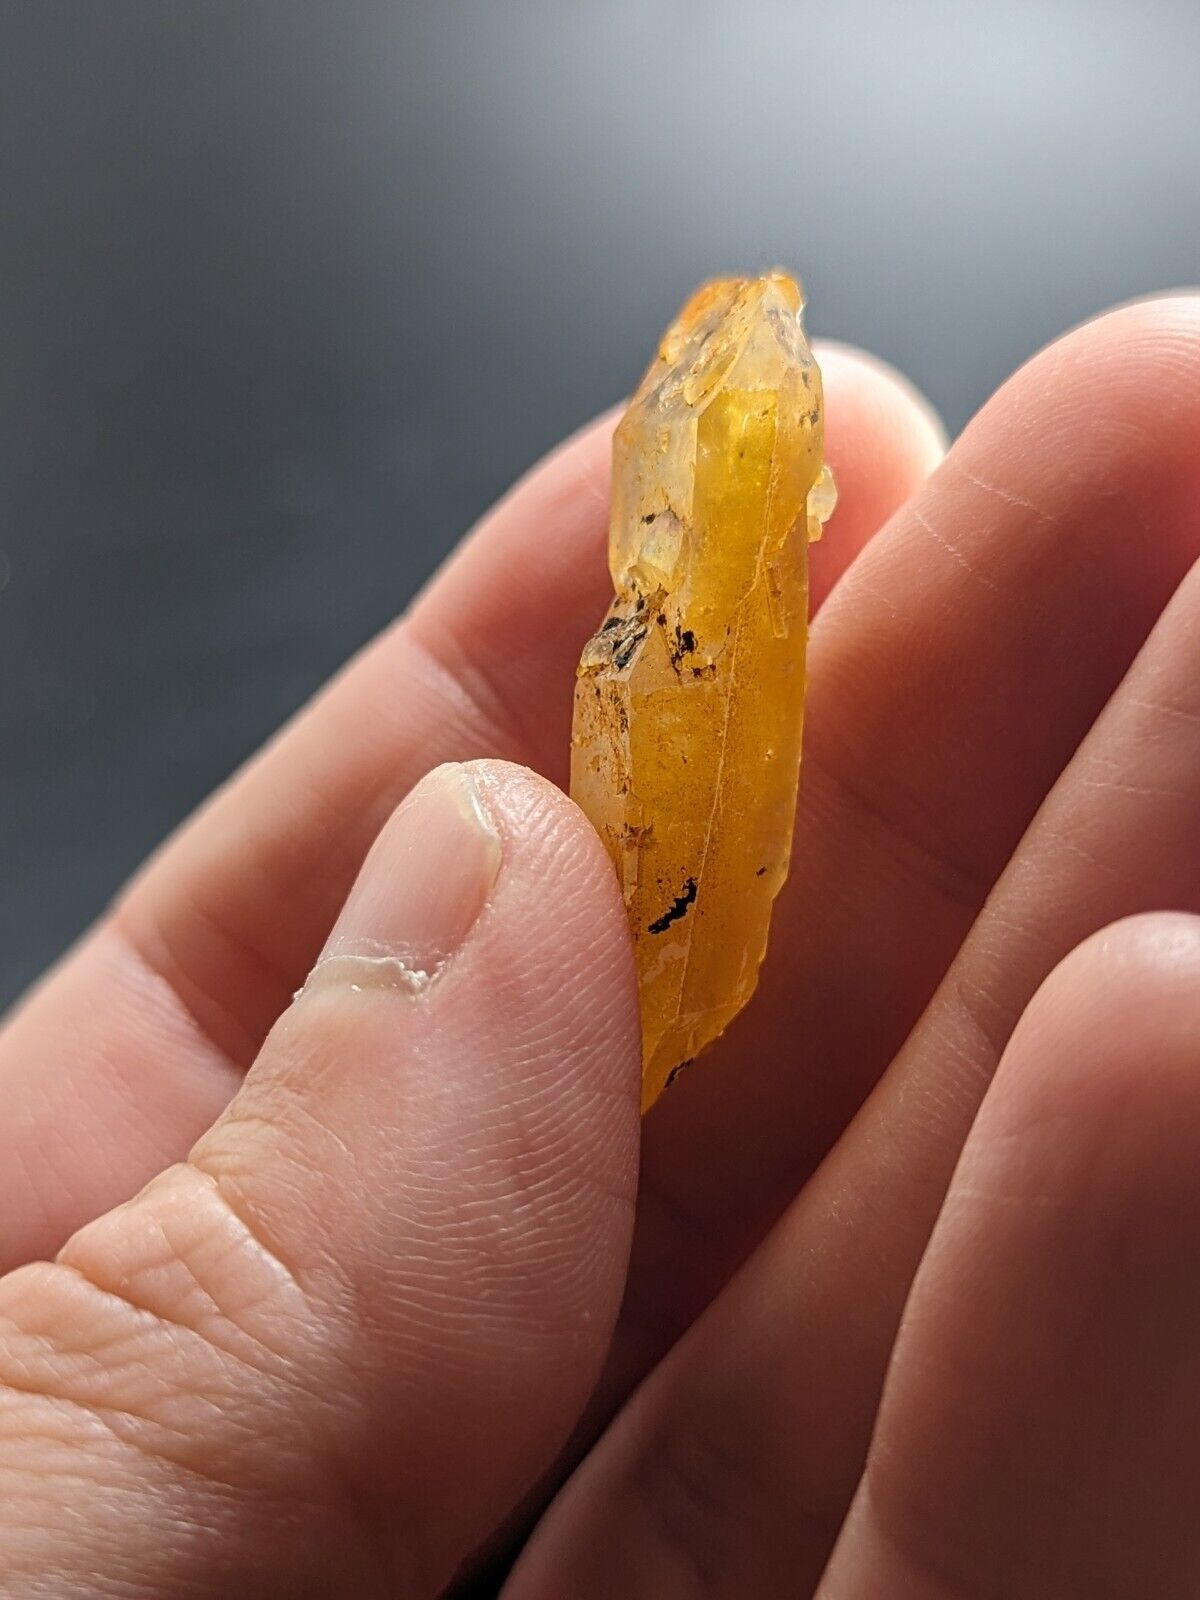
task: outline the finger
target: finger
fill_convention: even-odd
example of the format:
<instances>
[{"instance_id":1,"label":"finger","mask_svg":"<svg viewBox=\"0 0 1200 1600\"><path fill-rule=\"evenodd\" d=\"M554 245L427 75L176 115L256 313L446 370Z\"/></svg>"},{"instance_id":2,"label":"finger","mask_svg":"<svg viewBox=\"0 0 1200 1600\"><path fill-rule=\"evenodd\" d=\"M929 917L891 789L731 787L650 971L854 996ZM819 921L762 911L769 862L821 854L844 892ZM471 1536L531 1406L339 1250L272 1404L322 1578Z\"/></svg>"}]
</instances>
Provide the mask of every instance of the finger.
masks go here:
<instances>
[{"instance_id":1,"label":"finger","mask_svg":"<svg viewBox=\"0 0 1200 1600\"><path fill-rule=\"evenodd\" d=\"M636 1573L647 1549L658 1549L663 1561L703 1560L715 1594L770 1593L780 1573L802 1593L817 1580L858 1482L899 1317L959 1152L999 1055L1018 1018L1056 962L1108 922L1162 905L1200 912L1200 579L1197 566L1181 586L1131 671L1045 804L909 1043L828 1159L752 1258L637 1393L583 1468L546 1526L561 1565L570 1546L584 1600L623 1568ZM606 1566L592 1558L591 1545L603 1527ZM581 1574L599 1572L592 1591ZM620 1592L640 1594L631 1577Z\"/></svg>"},{"instance_id":2,"label":"finger","mask_svg":"<svg viewBox=\"0 0 1200 1600\"><path fill-rule=\"evenodd\" d=\"M426 770L444 760L503 754L564 776L573 666L610 593L604 561L611 416L587 429L534 471L484 522L405 620L370 647L272 746L165 849L106 920L12 1018L0 1042L0 1266L53 1252L70 1230L130 1193L187 1145L216 1116L321 945L370 840L390 811ZM910 389L880 365L840 347L830 353L827 392L830 455L842 486L841 503L822 547L825 586L836 575L838 545L856 550L927 470L932 425Z\"/></svg>"},{"instance_id":3,"label":"finger","mask_svg":"<svg viewBox=\"0 0 1200 1600\"><path fill-rule=\"evenodd\" d=\"M1124 923L1095 938L1058 967L1020 1022L968 1142L909 1299L863 1481L819 1592L821 1600L861 1600L894 1593L916 1600L974 1600L983 1594L1190 1600L1200 1586L1200 1539L1195 1512L1200 1486L1200 1273L1200 1076L1200 919L1163 914Z\"/></svg>"},{"instance_id":4,"label":"finger","mask_svg":"<svg viewBox=\"0 0 1200 1600\"><path fill-rule=\"evenodd\" d=\"M758 995L724 1039L662 1099L646 1128L638 1232L612 1393L621 1394L711 1297L801 1187L912 1029L1037 808L1109 697L1200 547L1200 299L1184 297L1125 308L1064 337L1011 379L958 440L942 465L853 564L818 618L812 639L803 778L791 877L779 901Z\"/></svg>"},{"instance_id":5,"label":"finger","mask_svg":"<svg viewBox=\"0 0 1200 1600\"><path fill-rule=\"evenodd\" d=\"M431 1598L558 1447L596 1375L620 1298L633 1207L638 1131L639 1030L628 933L610 866L584 819L552 787L517 768L441 767L415 790L380 836L304 991L276 1026L232 1106L183 1163L72 1238L55 1264L20 1268L0 1283L0 1561L9 1583L63 1596L93 1592L96 1575L122 1596L344 1593Z\"/></svg>"}]
</instances>

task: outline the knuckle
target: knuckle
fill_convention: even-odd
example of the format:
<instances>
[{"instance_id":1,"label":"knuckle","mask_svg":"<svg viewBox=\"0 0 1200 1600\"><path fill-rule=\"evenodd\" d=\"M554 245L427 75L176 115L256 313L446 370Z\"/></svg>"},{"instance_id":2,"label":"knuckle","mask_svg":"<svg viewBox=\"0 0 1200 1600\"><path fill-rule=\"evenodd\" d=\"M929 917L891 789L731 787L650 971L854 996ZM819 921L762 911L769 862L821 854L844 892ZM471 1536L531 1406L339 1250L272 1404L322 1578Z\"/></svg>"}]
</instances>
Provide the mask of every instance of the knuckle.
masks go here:
<instances>
[{"instance_id":1,"label":"knuckle","mask_svg":"<svg viewBox=\"0 0 1200 1600\"><path fill-rule=\"evenodd\" d=\"M248 1482L270 1462L272 1424L313 1382L313 1362L307 1358L312 1320L302 1292L285 1266L264 1249L209 1179L197 1170L185 1165L167 1171L137 1198L77 1232L54 1263L37 1263L9 1275L0 1286L0 1378L13 1428L54 1431L77 1446L117 1446L117 1456L231 1484Z\"/></svg>"},{"instance_id":2,"label":"knuckle","mask_svg":"<svg viewBox=\"0 0 1200 1600\"><path fill-rule=\"evenodd\" d=\"M0 1281L0 1539L16 1526L41 1539L47 1504L67 1486L63 1503L106 1503L110 1527L124 1530L138 1558L153 1566L162 1552L148 1552L148 1523L158 1526L166 1505L185 1505L201 1540L214 1541L256 1569L264 1547L279 1539L298 1576L324 1538L343 1543L348 1532L370 1566L387 1547L386 1521L355 1444L363 1417L343 1351L296 1275L217 1179L190 1163L171 1168L132 1201L83 1228L56 1260L19 1269ZM295 1506L309 1514L312 1537L296 1540ZM98 1534L83 1528L79 1537L91 1556ZM15 1471L21 1495L4 1493Z\"/></svg>"},{"instance_id":3,"label":"knuckle","mask_svg":"<svg viewBox=\"0 0 1200 1600\"><path fill-rule=\"evenodd\" d=\"M294 1272L270 1247L250 1217L236 1207L227 1187L192 1161L175 1166L153 1181L134 1201L103 1216L77 1233L62 1250L59 1261L102 1296L158 1329L162 1336L200 1348L267 1376L281 1374L289 1364L298 1338L311 1320L307 1298Z\"/></svg>"}]
</instances>

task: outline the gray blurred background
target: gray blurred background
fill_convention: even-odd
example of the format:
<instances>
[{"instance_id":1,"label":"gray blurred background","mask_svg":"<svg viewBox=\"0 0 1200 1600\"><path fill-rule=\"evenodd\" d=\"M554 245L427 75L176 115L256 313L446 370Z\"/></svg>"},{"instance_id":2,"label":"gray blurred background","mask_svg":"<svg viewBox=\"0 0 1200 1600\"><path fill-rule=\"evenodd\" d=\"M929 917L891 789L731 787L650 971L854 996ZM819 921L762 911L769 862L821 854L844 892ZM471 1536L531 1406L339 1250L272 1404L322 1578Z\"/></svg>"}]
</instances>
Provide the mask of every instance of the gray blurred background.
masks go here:
<instances>
[{"instance_id":1,"label":"gray blurred background","mask_svg":"<svg viewBox=\"0 0 1200 1600\"><path fill-rule=\"evenodd\" d=\"M1012 367L1065 326L1127 295L1196 281L1200 231L1200 5L1166 0L829 0L338 0L0 0L0 1002L11 996L93 916L143 853L401 605L473 518L545 447L624 391L681 295L712 271L784 262L803 270L813 329L867 345L908 371L956 429Z\"/></svg>"}]
</instances>

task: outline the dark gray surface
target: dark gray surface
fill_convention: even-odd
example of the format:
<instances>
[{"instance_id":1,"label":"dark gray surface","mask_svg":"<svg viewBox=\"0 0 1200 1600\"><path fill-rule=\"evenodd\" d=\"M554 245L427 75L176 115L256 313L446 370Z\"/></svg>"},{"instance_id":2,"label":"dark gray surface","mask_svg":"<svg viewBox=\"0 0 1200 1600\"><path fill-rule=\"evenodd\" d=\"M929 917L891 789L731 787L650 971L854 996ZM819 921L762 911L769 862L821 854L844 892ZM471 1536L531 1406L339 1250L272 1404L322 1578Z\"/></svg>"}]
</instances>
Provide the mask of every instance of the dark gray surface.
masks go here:
<instances>
[{"instance_id":1,"label":"dark gray surface","mask_svg":"<svg viewBox=\"0 0 1200 1600\"><path fill-rule=\"evenodd\" d=\"M680 295L711 271L778 261L800 266L810 287L811 326L873 347L912 373L955 426L1038 343L1114 299L1195 280L1200 239L1200 8L1193 3L888 1L811 5L792 0L499 0L316 4L285 0L0 0L0 999L12 994L85 923L147 848L399 606L473 517L540 451L624 389Z\"/></svg>"}]
</instances>

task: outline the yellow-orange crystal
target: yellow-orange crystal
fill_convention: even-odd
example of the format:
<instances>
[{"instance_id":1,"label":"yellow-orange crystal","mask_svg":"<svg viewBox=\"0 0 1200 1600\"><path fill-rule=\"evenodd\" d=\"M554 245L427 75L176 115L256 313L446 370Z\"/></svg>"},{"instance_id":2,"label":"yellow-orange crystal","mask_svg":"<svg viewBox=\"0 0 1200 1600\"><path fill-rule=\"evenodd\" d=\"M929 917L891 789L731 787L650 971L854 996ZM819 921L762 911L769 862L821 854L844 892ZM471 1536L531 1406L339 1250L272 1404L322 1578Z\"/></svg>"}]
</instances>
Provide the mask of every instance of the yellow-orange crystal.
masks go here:
<instances>
[{"instance_id":1,"label":"yellow-orange crystal","mask_svg":"<svg viewBox=\"0 0 1200 1600\"><path fill-rule=\"evenodd\" d=\"M760 278L719 280L697 290L666 334L615 434L609 561L616 597L600 629L583 650L575 692L571 793L597 828L616 866L634 934L643 1025L643 1108L652 1104L673 1073L719 1035L751 996L766 947L772 903L788 871L800 763L808 599L807 548L833 507L833 484L824 466L821 376L803 334L801 288L783 273Z\"/></svg>"}]
</instances>

